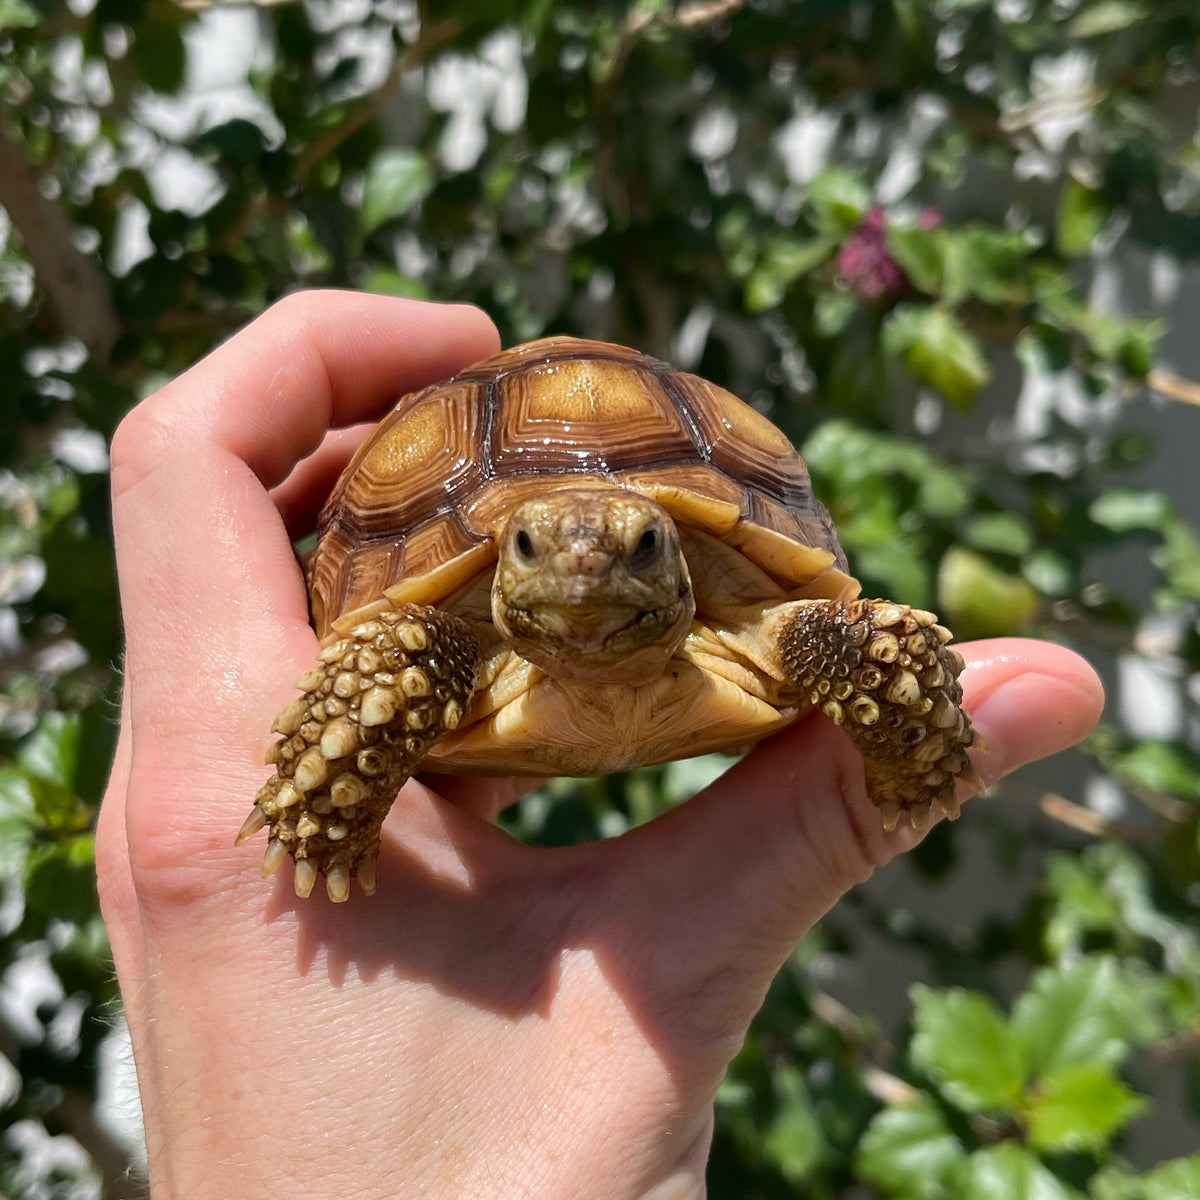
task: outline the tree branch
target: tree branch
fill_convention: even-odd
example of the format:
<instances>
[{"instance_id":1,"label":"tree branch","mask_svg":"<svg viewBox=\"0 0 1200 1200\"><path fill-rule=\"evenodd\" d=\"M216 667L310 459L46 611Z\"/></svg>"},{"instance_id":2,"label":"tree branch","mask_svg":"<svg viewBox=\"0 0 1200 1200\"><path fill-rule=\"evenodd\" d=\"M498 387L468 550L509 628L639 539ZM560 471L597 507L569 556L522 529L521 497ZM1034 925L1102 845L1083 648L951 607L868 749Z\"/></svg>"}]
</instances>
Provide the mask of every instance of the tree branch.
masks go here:
<instances>
[{"instance_id":1,"label":"tree branch","mask_svg":"<svg viewBox=\"0 0 1200 1200\"><path fill-rule=\"evenodd\" d=\"M419 37L397 56L392 68L384 82L352 111L343 122L312 142L297 158L295 170L296 181L301 183L310 170L373 118L390 102L411 70L425 62L433 52L462 31L462 24L457 18L447 18L428 28L422 27Z\"/></svg>"},{"instance_id":2,"label":"tree branch","mask_svg":"<svg viewBox=\"0 0 1200 1200\"><path fill-rule=\"evenodd\" d=\"M1146 378L1146 384L1153 391L1169 399L1200 406L1200 383L1182 377L1167 369L1156 367L1149 372Z\"/></svg>"},{"instance_id":3,"label":"tree branch","mask_svg":"<svg viewBox=\"0 0 1200 1200\"><path fill-rule=\"evenodd\" d=\"M1046 793L1040 799L1039 806L1045 815L1091 837L1103 837L1113 834L1113 823L1090 809L1076 803L1056 793Z\"/></svg>"},{"instance_id":4,"label":"tree branch","mask_svg":"<svg viewBox=\"0 0 1200 1200\"><path fill-rule=\"evenodd\" d=\"M0 207L4 208L21 239L38 283L47 297L61 332L81 340L94 362L105 363L120 332L120 324L112 304L105 275L92 257L79 250L74 241L74 228L62 208L42 194L35 174L18 145L0 128Z\"/></svg>"},{"instance_id":5,"label":"tree branch","mask_svg":"<svg viewBox=\"0 0 1200 1200\"><path fill-rule=\"evenodd\" d=\"M604 86L609 87L622 72L626 62L638 39L650 28L690 30L713 24L745 7L748 0L694 0L669 13L656 13L648 9L637 9L628 16L621 29L604 75Z\"/></svg>"},{"instance_id":6,"label":"tree branch","mask_svg":"<svg viewBox=\"0 0 1200 1200\"><path fill-rule=\"evenodd\" d=\"M342 122L315 139L297 155L293 169L293 182L300 186L311 170L380 112L396 94L409 72L421 65L439 48L462 31L462 22L453 18L448 18L427 29L422 28L420 35L398 55L387 77L375 91L364 97ZM270 194L263 188L252 196L238 218L215 243L212 253L225 253L239 245L250 227L273 208Z\"/></svg>"}]
</instances>

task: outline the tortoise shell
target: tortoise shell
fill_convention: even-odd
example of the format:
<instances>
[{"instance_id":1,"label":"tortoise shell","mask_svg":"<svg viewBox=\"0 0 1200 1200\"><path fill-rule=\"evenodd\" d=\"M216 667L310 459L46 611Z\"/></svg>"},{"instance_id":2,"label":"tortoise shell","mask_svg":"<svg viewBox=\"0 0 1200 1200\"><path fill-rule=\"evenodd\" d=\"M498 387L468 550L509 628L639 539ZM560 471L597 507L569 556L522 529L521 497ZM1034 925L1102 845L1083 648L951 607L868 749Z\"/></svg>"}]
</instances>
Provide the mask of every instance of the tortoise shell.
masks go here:
<instances>
[{"instance_id":1,"label":"tortoise shell","mask_svg":"<svg viewBox=\"0 0 1200 1200\"><path fill-rule=\"evenodd\" d=\"M488 570L496 559L496 541L509 513L530 496L556 486L587 486L589 481L628 487L659 502L681 526L701 530L732 546L796 598L846 598L857 593L828 512L813 494L807 468L781 430L731 393L640 352L613 344L560 336L523 344L476 364L451 379L403 397L352 457L321 516L319 545L308 565L314 627L323 639L348 628L373 604L435 604Z\"/></svg>"}]
</instances>

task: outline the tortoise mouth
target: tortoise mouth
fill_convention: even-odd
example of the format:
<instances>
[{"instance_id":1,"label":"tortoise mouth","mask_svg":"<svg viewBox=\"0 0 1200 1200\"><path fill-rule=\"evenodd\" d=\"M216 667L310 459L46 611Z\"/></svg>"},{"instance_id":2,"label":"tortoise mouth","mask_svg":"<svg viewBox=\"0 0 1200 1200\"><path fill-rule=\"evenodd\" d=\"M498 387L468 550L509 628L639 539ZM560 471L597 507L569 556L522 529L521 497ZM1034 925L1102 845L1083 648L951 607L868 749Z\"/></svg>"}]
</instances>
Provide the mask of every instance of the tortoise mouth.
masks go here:
<instances>
[{"instance_id":1,"label":"tortoise mouth","mask_svg":"<svg viewBox=\"0 0 1200 1200\"><path fill-rule=\"evenodd\" d=\"M659 676L689 630L694 610L690 589L678 604L666 609L647 609L565 603L541 603L528 608L509 604L493 614L498 629L516 652L557 679L565 681L632 684L645 683Z\"/></svg>"},{"instance_id":2,"label":"tortoise mouth","mask_svg":"<svg viewBox=\"0 0 1200 1200\"><path fill-rule=\"evenodd\" d=\"M556 644L577 654L625 652L647 642L661 638L677 621L678 609L644 609L607 603L599 604L581 599L553 603L543 602L530 607L505 605L504 620L512 640L536 640L542 647Z\"/></svg>"}]
</instances>

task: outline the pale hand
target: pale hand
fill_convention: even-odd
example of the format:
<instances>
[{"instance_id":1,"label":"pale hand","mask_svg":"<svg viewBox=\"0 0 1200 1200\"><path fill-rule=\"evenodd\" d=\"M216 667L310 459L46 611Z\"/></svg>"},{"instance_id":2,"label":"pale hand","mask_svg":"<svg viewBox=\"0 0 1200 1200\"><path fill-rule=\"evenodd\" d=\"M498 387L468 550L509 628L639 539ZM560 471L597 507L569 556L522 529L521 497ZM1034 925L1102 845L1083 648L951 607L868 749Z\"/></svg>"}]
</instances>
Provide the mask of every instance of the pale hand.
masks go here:
<instances>
[{"instance_id":1,"label":"pale hand","mask_svg":"<svg viewBox=\"0 0 1200 1200\"><path fill-rule=\"evenodd\" d=\"M920 838L908 828L887 834L863 793L862 763L841 732L818 717L772 739L688 805L617 840L557 850L524 847L495 826L494 817L526 784L447 778L440 794L410 782L385 825L377 894L340 905L294 897L290 879L259 880L259 847L233 848L233 836L262 778L266 732L317 649L289 534L303 532L362 430L404 391L429 383L496 350L496 331L479 311L348 293L308 293L285 300L131 414L113 444L114 521L128 644L121 738L97 836L100 888L138 1064L154 1200L436 1197L457 1200L679 1200L703 1196L714 1092L772 978L800 937L852 886ZM991 751L975 760L985 781L1079 741L1094 725L1103 702L1096 676L1076 655L1050 644L1010 639L963 645L965 703Z\"/></svg>"}]
</instances>

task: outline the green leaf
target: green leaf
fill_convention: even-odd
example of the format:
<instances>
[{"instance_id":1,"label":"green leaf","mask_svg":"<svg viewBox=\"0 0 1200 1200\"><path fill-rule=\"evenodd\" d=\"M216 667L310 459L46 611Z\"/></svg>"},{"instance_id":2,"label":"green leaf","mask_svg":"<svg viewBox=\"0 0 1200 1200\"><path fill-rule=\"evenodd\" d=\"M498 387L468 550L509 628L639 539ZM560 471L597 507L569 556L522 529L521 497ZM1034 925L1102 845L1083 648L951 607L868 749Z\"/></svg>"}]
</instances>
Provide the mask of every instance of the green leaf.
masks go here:
<instances>
[{"instance_id":1,"label":"green leaf","mask_svg":"<svg viewBox=\"0 0 1200 1200\"><path fill-rule=\"evenodd\" d=\"M968 523L964 531L964 539L971 545L980 550L1019 557L1028 553L1033 546L1033 537L1028 521L1014 513L993 512L976 514Z\"/></svg>"},{"instance_id":2,"label":"green leaf","mask_svg":"<svg viewBox=\"0 0 1200 1200\"><path fill-rule=\"evenodd\" d=\"M1049 547L1044 546L1031 551L1022 564L1022 574L1045 596L1064 596L1071 592L1074 575L1073 563L1070 558L1059 551Z\"/></svg>"},{"instance_id":3,"label":"green leaf","mask_svg":"<svg viewBox=\"0 0 1200 1200\"><path fill-rule=\"evenodd\" d=\"M902 226L890 226L885 230L888 248L910 282L919 291L934 295L941 292L945 275L945 231L938 228L930 229Z\"/></svg>"},{"instance_id":4,"label":"green leaf","mask_svg":"<svg viewBox=\"0 0 1200 1200\"><path fill-rule=\"evenodd\" d=\"M82 922L94 914L98 906L95 875L95 839L92 833L83 833L36 849L30 856L26 873L25 888L27 909L34 919L52 918Z\"/></svg>"},{"instance_id":5,"label":"green leaf","mask_svg":"<svg viewBox=\"0 0 1200 1200\"><path fill-rule=\"evenodd\" d=\"M836 338L841 334L858 310L858 302L853 295L844 291L822 290L817 292L814 301L813 323L816 332L823 338Z\"/></svg>"},{"instance_id":6,"label":"green leaf","mask_svg":"<svg viewBox=\"0 0 1200 1200\"><path fill-rule=\"evenodd\" d=\"M1163 546L1154 556L1164 575L1167 587L1180 599L1200 600L1200 540L1190 525L1178 516L1172 516L1163 527Z\"/></svg>"},{"instance_id":7,"label":"green leaf","mask_svg":"<svg viewBox=\"0 0 1200 1200\"><path fill-rule=\"evenodd\" d=\"M870 189L861 178L840 167L828 167L819 172L808 184L808 200L814 211L814 221L824 233L846 233L859 223L870 204Z\"/></svg>"},{"instance_id":8,"label":"green leaf","mask_svg":"<svg viewBox=\"0 0 1200 1200\"><path fill-rule=\"evenodd\" d=\"M778 305L793 282L829 258L836 248L837 239L831 235L806 240L778 239L768 244L759 263L746 281L746 306L752 312L760 312Z\"/></svg>"},{"instance_id":9,"label":"green leaf","mask_svg":"<svg viewBox=\"0 0 1200 1200\"><path fill-rule=\"evenodd\" d=\"M793 1066L785 1065L773 1072L776 1105L773 1119L763 1133L762 1140L763 1149L790 1183L799 1183L809 1176L820 1157L824 1146L824 1136L800 1072Z\"/></svg>"},{"instance_id":10,"label":"green leaf","mask_svg":"<svg viewBox=\"0 0 1200 1200\"><path fill-rule=\"evenodd\" d=\"M950 1131L941 1110L931 1097L921 1093L913 1103L885 1109L873 1118L859 1144L855 1166L863 1180L914 1200L936 1200L945 1194L944 1183L951 1170L964 1158L964 1147Z\"/></svg>"},{"instance_id":11,"label":"green leaf","mask_svg":"<svg viewBox=\"0 0 1200 1200\"><path fill-rule=\"evenodd\" d=\"M1153 367L1166 326L1160 319L1128 322L1125 331L1125 335L1117 356L1118 366L1135 379L1144 380Z\"/></svg>"},{"instance_id":12,"label":"green leaf","mask_svg":"<svg viewBox=\"0 0 1200 1200\"><path fill-rule=\"evenodd\" d=\"M386 222L407 212L428 195L435 182L433 170L427 159L417 151L406 147L392 147L381 150L372 161L366 176L362 205L359 217L361 227L365 233L370 233Z\"/></svg>"},{"instance_id":13,"label":"green leaf","mask_svg":"<svg viewBox=\"0 0 1200 1200\"><path fill-rule=\"evenodd\" d=\"M23 0L0 0L0 30L6 30L18 28L28 28L38 25L38 14L34 7Z\"/></svg>"},{"instance_id":14,"label":"green leaf","mask_svg":"<svg viewBox=\"0 0 1200 1200\"><path fill-rule=\"evenodd\" d=\"M961 408L969 408L980 388L990 379L990 369L977 340L944 308L910 304L898 305L884 329L883 345L887 352L901 358L918 379L936 388L954 405Z\"/></svg>"},{"instance_id":15,"label":"green leaf","mask_svg":"<svg viewBox=\"0 0 1200 1200\"><path fill-rule=\"evenodd\" d=\"M1200 1154L1163 1163L1145 1175L1143 1179L1145 1200L1179 1200L1200 1196Z\"/></svg>"},{"instance_id":16,"label":"green leaf","mask_svg":"<svg viewBox=\"0 0 1200 1200\"><path fill-rule=\"evenodd\" d=\"M1165 585L1179 599L1200 599L1200 540L1191 526L1176 513L1168 497L1161 492L1126 489L1113 489L1098 497L1090 506L1089 515L1096 524L1120 535L1143 530L1159 533L1163 543L1155 552L1153 557L1163 573Z\"/></svg>"},{"instance_id":17,"label":"green leaf","mask_svg":"<svg viewBox=\"0 0 1200 1200\"><path fill-rule=\"evenodd\" d=\"M1044 925L1043 939L1051 955L1057 958L1066 955L1079 948L1085 935L1096 931L1109 933L1116 929L1121 916L1120 903L1103 877L1096 878L1088 866L1073 855L1056 854L1047 862L1045 887L1052 900L1051 911Z\"/></svg>"},{"instance_id":18,"label":"green leaf","mask_svg":"<svg viewBox=\"0 0 1200 1200\"><path fill-rule=\"evenodd\" d=\"M938 606L944 618L963 636L985 636L1015 633L1028 625L1037 613L1040 601L1037 591L1021 576L1004 572L982 556L962 546L951 546L944 555L938 569Z\"/></svg>"},{"instance_id":19,"label":"green leaf","mask_svg":"<svg viewBox=\"0 0 1200 1200\"><path fill-rule=\"evenodd\" d=\"M1016 303L1026 299L1028 289L1024 281L1024 263L1030 247L1024 235L979 225L947 233L945 296L947 303L956 305L971 296L992 304Z\"/></svg>"},{"instance_id":20,"label":"green leaf","mask_svg":"<svg viewBox=\"0 0 1200 1200\"><path fill-rule=\"evenodd\" d=\"M1013 1006L1012 1025L1032 1077L1046 1077L1075 1066L1114 1066L1128 1054L1132 1041L1154 1031L1140 1024L1133 1011L1144 1005L1131 991L1136 981L1124 977L1115 959L1095 955L1063 967L1045 968L1037 973L1030 987Z\"/></svg>"},{"instance_id":21,"label":"green leaf","mask_svg":"<svg viewBox=\"0 0 1200 1200\"><path fill-rule=\"evenodd\" d=\"M968 1111L1016 1106L1020 1098L1025 1075L1020 1045L1003 1013L984 995L956 988L940 992L918 984L912 991L915 1031L911 1046L912 1062L936 1082L941 1092L958 1108Z\"/></svg>"},{"instance_id":22,"label":"green leaf","mask_svg":"<svg viewBox=\"0 0 1200 1200\"><path fill-rule=\"evenodd\" d=\"M1108 207L1101 193L1084 185L1073 179L1068 179L1064 186L1060 197L1056 228L1055 242L1058 253L1066 257L1077 257L1089 253L1096 238L1107 223L1109 212Z\"/></svg>"},{"instance_id":23,"label":"green leaf","mask_svg":"<svg viewBox=\"0 0 1200 1200\"><path fill-rule=\"evenodd\" d=\"M1141 1177L1134 1174L1122 1164L1109 1163L1089 1180L1089 1200L1146 1200Z\"/></svg>"},{"instance_id":24,"label":"green leaf","mask_svg":"<svg viewBox=\"0 0 1200 1200\"><path fill-rule=\"evenodd\" d=\"M18 762L25 772L41 781L66 789L72 786L77 768L81 729L80 714L67 714L55 710L45 714L34 731L22 742L18 755Z\"/></svg>"},{"instance_id":25,"label":"green leaf","mask_svg":"<svg viewBox=\"0 0 1200 1200\"><path fill-rule=\"evenodd\" d=\"M429 287L422 280L388 267L380 266L371 270L362 282L362 290L370 293L405 297L416 299L430 299Z\"/></svg>"},{"instance_id":26,"label":"green leaf","mask_svg":"<svg viewBox=\"0 0 1200 1200\"><path fill-rule=\"evenodd\" d=\"M1080 1063L1063 1069L1048 1076L1030 1091L1026 1121L1031 1144L1038 1150L1049 1152L1068 1152L1103 1149L1112 1134L1145 1108L1148 1101L1134 1093L1102 1066Z\"/></svg>"},{"instance_id":27,"label":"green leaf","mask_svg":"<svg viewBox=\"0 0 1200 1200\"><path fill-rule=\"evenodd\" d=\"M1193 800L1200 796L1200 761L1188 747L1168 741L1144 740L1136 743L1129 749L1118 753L1113 762L1114 773L1127 783L1146 790Z\"/></svg>"},{"instance_id":28,"label":"green leaf","mask_svg":"<svg viewBox=\"0 0 1200 1200\"><path fill-rule=\"evenodd\" d=\"M1125 29L1147 18L1151 11L1148 0L1097 0L1077 14L1068 26L1070 36L1078 38L1089 38L1102 36Z\"/></svg>"},{"instance_id":29,"label":"green leaf","mask_svg":"<svg viewBox=\"0 0 1200 1200\"><path fill-rule=\"evenodd\" d=\"M35 801L28 779L15 767L4 765L0 767L0 879L10 878L23 871L37 820Z\"/></svg>"},{"instance_id":30,"label":"green leaf","mask_svg":"<svg viewBox=\"0 0 1200 1200\"><path fill-rule=\"evenodd\" d=\"M1172 513L1171 504L1166 495L1160 492L1125 489L1113 489L1098 497L1091 505L1089 515L1094 522L1117 533L1124 533L1141 529L1158 531L1162 529Z\"/></svg>"},{"instance_id":31,"label":"green leaf","mask_svg":"<svg viewBox=\"0 0 1200 1200\"><path fill-rule=\"evenodd\" d=\"M1012 1142L1005 1142L998 1145L983 1148L968 1156L955 1173L955 1188L950 1192L956 1200L1080 1200L1080 1194L1063 1184L1032 1154Z\"/></svg>"},{"instance_id":32,"label":"green leaf","mask_svg":"<svg viewBox=\"0 0 1200 1200\"><path fill-rule=\"evenodd\" d=\"M908 603L918 606L932 604L932 583L927 565L909 537L897 536L881 544L858 550L855 555L856 569L866 578L881 582L888 595L903 595Z\"/></svg>"}]
</instances>

